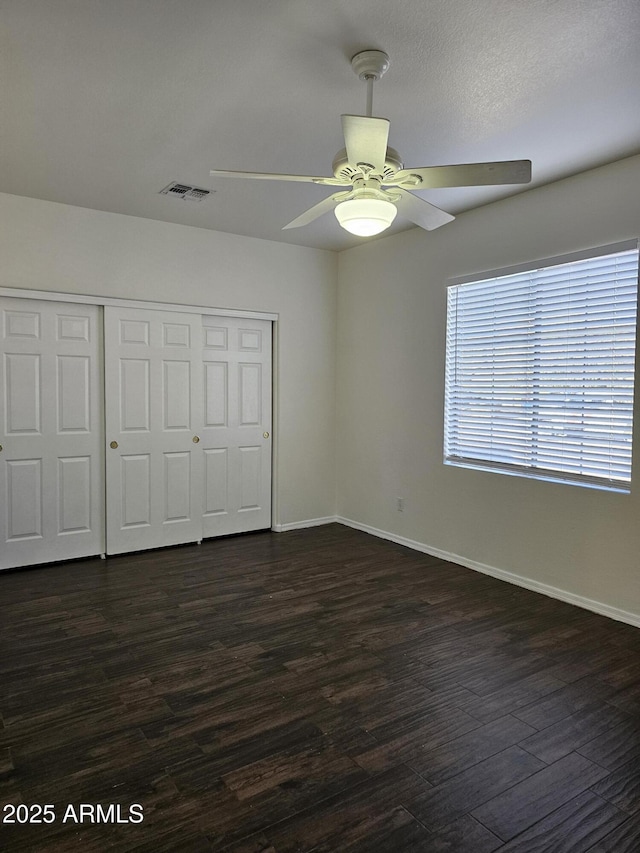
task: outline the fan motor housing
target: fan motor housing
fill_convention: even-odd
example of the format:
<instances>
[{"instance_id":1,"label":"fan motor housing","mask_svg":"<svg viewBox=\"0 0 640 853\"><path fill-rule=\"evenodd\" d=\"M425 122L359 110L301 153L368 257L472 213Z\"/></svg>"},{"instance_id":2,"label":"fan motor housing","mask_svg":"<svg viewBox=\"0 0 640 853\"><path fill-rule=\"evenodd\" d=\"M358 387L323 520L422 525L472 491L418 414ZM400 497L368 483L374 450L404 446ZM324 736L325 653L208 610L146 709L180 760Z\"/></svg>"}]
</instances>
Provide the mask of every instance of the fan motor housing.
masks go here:
<instances>
[{"instance_id":1,"label":"fan motor housing","mask_svg":"<svg viewBox=\"0 0 640 853\"><path fill-rule=\"evenodd\" d=\"M336 155L333 160L332 166L334 177L351 182L355 178L362 175L362 171L356 164L350 163L347 157L346 149L342 148ZM403 164L397 151L391 147L387 147L385 158L385 163L382 175L382 180L391 179L396 172L403 169Z\"/></svg>"}]
</instances>

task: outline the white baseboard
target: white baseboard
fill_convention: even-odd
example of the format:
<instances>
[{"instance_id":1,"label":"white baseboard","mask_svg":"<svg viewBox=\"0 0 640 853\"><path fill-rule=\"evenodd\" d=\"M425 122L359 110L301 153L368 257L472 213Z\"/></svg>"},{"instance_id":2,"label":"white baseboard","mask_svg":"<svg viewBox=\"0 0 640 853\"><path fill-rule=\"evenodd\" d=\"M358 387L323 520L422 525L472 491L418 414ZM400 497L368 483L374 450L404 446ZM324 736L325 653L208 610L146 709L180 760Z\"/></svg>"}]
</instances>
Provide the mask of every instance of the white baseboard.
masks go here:
<instances>
[{"instance_id":1,"label":"white baseboard","mask_svg":"<svg viewBox=\"0 0 640 853\"><path fill-rule=\"evenodd\" d=\"M339 516L332 520L344 525L396 543L440 559L458 564L527 589L591 611L631 625L640 628L640 615L617 608L520 575L475 561L463 556L445 551L408 538L387 532L350 519Z\"/></svg>"},{"instance_id":2,"label":"white baseboard","mask_svg":"<svg viewBox=\"0 0 640 853\"><path fill-rule=\"evenodd\" d=\"M338 520L336 516L332 516L328 517L310 519L282 524L274 524L271 529L276 532L281 532L312 527L325 525L330 523L334 523Z\"/></svg>"}]
</instances>

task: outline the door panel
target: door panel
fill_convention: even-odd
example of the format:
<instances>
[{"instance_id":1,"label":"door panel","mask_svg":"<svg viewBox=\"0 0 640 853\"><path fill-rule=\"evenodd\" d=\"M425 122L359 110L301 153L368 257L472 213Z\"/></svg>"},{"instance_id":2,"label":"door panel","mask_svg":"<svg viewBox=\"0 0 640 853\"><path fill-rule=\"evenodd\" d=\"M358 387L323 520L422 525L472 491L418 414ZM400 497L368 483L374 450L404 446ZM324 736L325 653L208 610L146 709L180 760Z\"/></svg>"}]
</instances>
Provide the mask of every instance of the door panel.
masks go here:
<instances>
[{"instance_id":1,"label":"door panel","mask_svg":"<svg viewBox=\"0 0 640 853\"><path fill-rule=\"evenodd\" d=\"M120 458L121 477L120 514L120 523L123 528L146 526L151 526L151 459L149 454L126 455L122 454ZM117 492L112 495L113 500L118 497Z\"/></svg>"},{"instance_id":2,"label":"door panel","mask_svg":"<svg viewBox=\"0 0 640 853\"><path fill-rule=\"evenodd\" d=\"M262 448L258 446L251 447L245 446L239 448L240 470L240 502L239 511L255 510L260 508L261 484L261 456Z\"/></svg>"},{"instance_id":3,"label":"door panel","mask_svg":"<svg viewBox=\"0 0 640 853\"><path fill-rule=\"evenodd\" d=\"M6 401L6 412L7 426L6 431L7 435L41 434L41 423L40 354L30 354L5 353Z\"/></svg>"},{"instance_id":4,"label":"door panel","mask_svg":"<svg viewBox=\"0 0 640 853\"><path fill-rule=\"evenodd\" d=\"M215 536L271 527L271 325L269 321L204 316L204 404L205 424L201 434L204 451L204 503L203 536Z\"/></svg>"},{"instance_id":5,"label":"door panel","mask_svg":"<svg viewBox=\"0 0 640 853\"><path fill-rule=\"evenodd\" d=\"M176 522L190 520L192 516L192 503L189 499L191 491L190 478L190 452L173 452L164 454L165 474L165 501L164 522Z\"/></svg>"},{"instance_id":6,"label":"door panel","mask_svg":"<svg viewBox=\"0 0 640 853\"><path fill-rule=\"evenodd\" d=\"M202 323L199 315L141 309L105 307L105 377L107 440L107 553L118 553L200 540L202 536L202 447L195 440L203 420L202 369Z\"/></svg>"},{"instance_id":7,"label":"door panel","mask_svg":"<svg viewBox=\"0 0 640 853\"><path fill-rule=\"evenodd\" d=\"M102 453L101 323L99 307L13 298L0 298L0 444L4 445L0 456L0 569L98 554L104 551L104 514Z\"/></svg>"},{"instance_id":8,"label":"door panel","mask_svg":"<svg viewBox=\"0 0 640 853\"><path fill-rule=\"evenodd\" d=\"M227 425L228 379L228 365L224 362L209 361L204 363L205 377L205 427L223 427Z\"/></svg>"},{"instance_id":9,"label":"door panel","mask_svg":"<svg viewBox=\"0 0 640 853\"><path fill-rule=\"evenodd\" d=\"M120 428L122 432L150 432L150 410L151 406L150 393L150 359L135 359L121 358L120 363L120 397L119 401L120 411Z\"/></svg>"},{"instance_id":10,"label":"door panel","mask_svg":"<svg viewBox=\"0 0 640 853\"><path fill-rule=\"evenodd\" d=\"M188 430L192 422L190 409L191 393L191 378L190 363L186 361L163 361L163 389L164 403L163 410L165 430Z\"/></svg>"},{"instance_id":11,"label":"door panel","mask_svg":"<svg viewBox=\"0 0 640 853\"><path fill-rule=\"evenodd\" d=\"M59 469L58 473L59 495L59 518L58 533L63 534L90 530L91 480L91 457L62 457L58 461Z\"/></svg>"},{"instance_id":12,"label":"door panel","mask_svg":"<svg viewBox=\"0 0 640 853\"><path fill-rule=\"evenodd\" d=\"M57 357L58 387L58 433L87 433L91 431L90 410L90 361L88 357L63 355Z\"/></svg>"},{"instance_id":13,"label":"door panel","mask_svg":"<svg viewBox=\"0 0 640 853\"><path fill-rule=\"evenodd\" d=\"M227 448L204 449L205 459L205 492L204 515L207 516L226 513L228 506L228 452Z\"/></svg>"},{"instance_id":14,"label":"door panel","mask_svg":"<svg viewBox=\"0 0 640 853\"><path fill-rule=\"evenodd\" d=\"M58 340L64 340L83 341L88 342L90 339L90 332L88 318L75 315L58 315Z\"/></svg>"},{"instance_id":15,"label":"door panel","mask_svg":"<svg viewBox=\"0 0 640 853\"><path fill-rule=\"evenodd\" d=\"M7 541L12 542L22 539L42 539L42 459L37 459L7 460L7 502L6 507L8 515L7 536Z\"/></svg>"},{"instance_id":16,"label":"door panel","mask_svg":"<svg viewBox=\"0 0 640 853\"><path fill-rule=\"evenodd\" d=\"M8 300L2 297L3 311L3 317L4 339L27 338L40 339L40 315L38 311L25 310L13 309L6 307L11 304L16 305L15 300Z\"/></svg>"},{"instance_id":17,"label":"door panel","mask_svg":"<svg viewBox=\"0 0 640 853\"><path fill-rule=\"evenodd\" d=\"M239 367L240 397L239 426L260 426L262 420L261 403L262 399L261 364L252 364L240 363Z\"/></svg>"}]
</instances>

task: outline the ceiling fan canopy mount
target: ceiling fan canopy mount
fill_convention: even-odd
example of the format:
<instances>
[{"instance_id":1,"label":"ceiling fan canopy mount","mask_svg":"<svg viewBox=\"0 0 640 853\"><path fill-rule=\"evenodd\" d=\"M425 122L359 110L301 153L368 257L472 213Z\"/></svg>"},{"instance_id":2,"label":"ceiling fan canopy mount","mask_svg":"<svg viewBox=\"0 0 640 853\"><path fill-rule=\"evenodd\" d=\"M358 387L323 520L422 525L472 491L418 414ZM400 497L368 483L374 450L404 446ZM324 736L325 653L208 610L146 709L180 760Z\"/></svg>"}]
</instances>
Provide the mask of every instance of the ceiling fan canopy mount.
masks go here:
<instances>
[{"instance_id":1,"label":"ceiling fan canopy mount","mask_svg":"<svg viewBox=\"0 0 640 853\"><path fill-rule=\"evenodd\" d=\"M369 49L360 52L353 56L351 60L351 64L354 71L361 80L367 80L371 79L377 81L385 74L389 67L390 63L389 57L384 51L373 49Z\"/></svg>"}]
</instances>

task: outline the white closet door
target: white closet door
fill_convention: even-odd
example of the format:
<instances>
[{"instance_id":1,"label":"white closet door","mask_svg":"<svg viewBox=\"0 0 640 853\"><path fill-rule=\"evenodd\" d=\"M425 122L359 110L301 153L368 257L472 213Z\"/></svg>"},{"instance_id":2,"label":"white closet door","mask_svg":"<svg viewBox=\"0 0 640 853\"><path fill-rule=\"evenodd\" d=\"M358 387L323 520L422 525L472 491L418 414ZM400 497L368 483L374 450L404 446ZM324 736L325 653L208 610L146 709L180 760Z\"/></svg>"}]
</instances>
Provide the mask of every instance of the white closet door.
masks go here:
<instances>
[{"instance_id":1,"label":"white closet door","mask_svg":"<svg viewBox=\"0 0 640 853\"><path fill-rule=\"evenodd\" d=\"M204 456L204 492L203 535L209 537L271 527L272 338L272 325L270 321L204 316L204 426L202 433Z\"/></svg>"},{"instance_id":2,"label":"white closet door","mask_svg":"<svg viewBox=\"0 0 640 853\"><path fill-rule=\"evenodd\" d=\"M0 569L99 554L104 551L104 518L102 445L102 396L100 362L100 309L96 306L0 297L0 352L2 361L0 387Z\"/></svg>"},{"instance_id":3,"label":"white closet door","mask_svg":"<svg viewBox=\"0 0 640 853\"><path fill-rule=\"evenodd\" d=\"M199 434L202 423L202 322L201 315L150 310L105 307L105 356L107 551L112 554L201 540L202 536L202 447Z\"/></svg>"}]
</instances>

